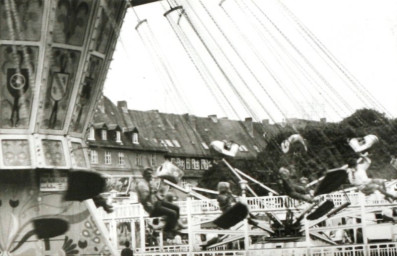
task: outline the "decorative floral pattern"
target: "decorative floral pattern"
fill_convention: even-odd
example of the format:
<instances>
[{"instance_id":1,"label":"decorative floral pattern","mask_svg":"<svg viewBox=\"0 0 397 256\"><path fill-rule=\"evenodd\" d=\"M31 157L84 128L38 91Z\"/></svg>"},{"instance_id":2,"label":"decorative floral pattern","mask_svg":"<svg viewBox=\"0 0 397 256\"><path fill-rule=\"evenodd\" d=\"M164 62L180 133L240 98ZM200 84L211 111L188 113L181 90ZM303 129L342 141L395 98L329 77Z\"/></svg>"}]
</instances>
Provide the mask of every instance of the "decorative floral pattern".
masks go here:
<instances>
[{"instance_id":1,"label":"decorative floral pattern","mask_svg":"<svg viewBox=\"0 0 397 256\"><path fill-rule=\"evenodd\" d=\"M32 93L32 87L34 87L35 71L35 61L37 60L38 48L33 47L9 46L0 46L0 105L0 128L27 128L29 124L33 94Z\"/></svg>"},{"instance_id":2,"label":"decorative floral pattern","mask_svg":"<svg viewBox=\"0 0 397 256\"><path fill-rule=\"evenodd\" d=\"M53 140L43 140L42 142L46 165L53 166L64 166L66 165L63 147L63 145L61 141Z\"/></svg>"},{"instance_id":3,"label":"decorative floral pattern","mask_svg":"<svg viewBox=\"0 0 397 256\"><path fill-rule=\"evenodd\" d=\"M89 19L89 14L91 5L91 1L85 0L59 0L57 5L56 14L56 21L54 31L54 41L58 43L64 43L74 45L83 45L84 37L88 23Z\"/></svg>"},{"instance_id":4,"label":"decorative floral pattern","mask_svg":"<svg viewBox=\"0 0 397 256\"><path fill-rule=\"evenodd\" d=\"M103 60L92 55L88 64L87 71L85 77L82 81L82 85L80 87L78 98L77 98L72 118L71 125L71 130L74 132L79 132L79 133L83 132L84 126L86 122L88 111L91 105L95 103L92 99L92 97L94 94L95 90L97 90L96 86L100 77L100 73L102 65Z\"/></svg>"},{"instance_id":5,"label":"decorative floral pattern","mask_svg":"<svg viewBox=\"0 0 397 256\"><path fill-rule=\"evenodd\" d=\"M29 149L29 145L27 140L3 140L2 143L3 160L3 164L6 166L30 166L31 164L31 158Z\"/></svg>"},{"instance_id":6,"label":"decorative floral pattern","mask_svg":"<svg viewBox=\"0 0 397 256\"><path fill-rule=\"evenodd\" d=\"M0 9L0 39L11 40L36 41L40 40L41 32L42 18L44 6L42 0L14 0L12 1L0 0L0 6L5 7ZM11 16L15 21L12 27L9 26L8 20Z\"/></svg>"},{"instance_id":7,"label":"decorative floral pattern","mask_svg":"<svg viewBox=\"0 0 397 256\"><path fill-rule=\"evenodd\" d=\"M71 94L75 80L75 78L79 64L80 56L80 52L76 51L54 48L52 51L52 57L51 66L49 74L49 79L47 79L47 87L45 95L44 113L41 128L46 129L54 129L59 130L63 128L69 104Z\"/></svg>"}]
</instances>

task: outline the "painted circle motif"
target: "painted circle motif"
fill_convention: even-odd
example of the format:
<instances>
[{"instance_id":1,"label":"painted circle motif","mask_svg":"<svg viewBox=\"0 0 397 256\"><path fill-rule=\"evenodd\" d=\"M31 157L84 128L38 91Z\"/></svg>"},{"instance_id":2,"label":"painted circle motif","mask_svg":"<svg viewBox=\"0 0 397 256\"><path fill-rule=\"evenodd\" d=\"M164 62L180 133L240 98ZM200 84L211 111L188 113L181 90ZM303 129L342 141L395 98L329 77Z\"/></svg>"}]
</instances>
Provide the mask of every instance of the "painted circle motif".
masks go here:
<instances>
[{"instance_id":1,"label":"painted circle motif","mask_svg":"<svg viewBox=\"0 0 397 256\"><path fill-rule=\"evenodd\" d=\"M10 85L13 89L18 90L22 90L26 83L26 80L24 76L20 73L15 73L17 74L13 74L10 79Z\"/></svg>"}]
</instances>

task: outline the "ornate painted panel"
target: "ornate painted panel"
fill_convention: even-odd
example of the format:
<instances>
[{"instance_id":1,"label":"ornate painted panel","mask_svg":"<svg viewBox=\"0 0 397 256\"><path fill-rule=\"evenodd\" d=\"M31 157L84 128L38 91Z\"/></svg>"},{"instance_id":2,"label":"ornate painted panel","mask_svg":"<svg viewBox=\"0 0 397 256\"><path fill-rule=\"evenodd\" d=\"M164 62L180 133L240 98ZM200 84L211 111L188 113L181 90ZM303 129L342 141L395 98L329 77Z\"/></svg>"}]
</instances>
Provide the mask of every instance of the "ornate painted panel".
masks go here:
<instances>
[{"instance_id":1,"label":"ornate painted panel","mask_svg":"<svg viewBox=\"0 0 397 256\"><path fill-rule=\"evenodd\" d=\"M58 0L56 10L55 17L55 21L53 35L53 41L57 43L69 44L71 45L82 46L83 44L87 28L88 28L89 16L92 6L92 0Z\"/></svg>"},{"instance_id":2,"label":"ornate painted panel","mask_svg":"<svg viewBox=\"0 0 397 256\"><path fill-rule=\"evenodd\" d=\"M31 157L29 147L29 141L27 140L22 139L18 140L3 140L1 141L2 153L3 153L2 157L4 166L31 166Z\"/></svg>"},{"instance_id":3,"label":"ornate painted panel","mask_svg":"<svg viewBox=\"0 0 397 256\"><path fill-rule=\"evenodd\" d=\"M35 86L36 67L38 52L38 47L7 45L2 45L0 48L0 100L0 128L28 128L31 112L33 97L32 91Z\"/></svg>"},{"instance_id":4,"label":"ornate painted panel","mask_svg":"<svg viewBox=\"0 0 397 256\"><path fill-rule=\"evenodd\" d=\"M65 154L62 141L58 140L42 140L42 146L45 160L45 164L48 166L54 166L61 167L66 166Z\"/></svg>"},{"instance_id":5,"label":"ornate painted panel","mask_svg":"<svg viewBox=\"0 0 397 256\"><path fill-rule=\"evenodd\" d=\"M66 49L54 48L51 52L51 62L47 82L47 86L45 89L44 102L44 113L42 116L43 120L42 120L40 128L45 129L52 129L59 130L63 129L72 91L74 86L77 70L79 66L80 52Z\"/></svg>"},{"instance_id":6,"label":"ornate painted panel","mask_svg":"<svg viewBox=\"0 0 397 256\"><path fill-rule=\"evenodd\" d=\"M44 0L0 0L0 39L5 40L35 41L40 41L42 21L44 6Z\"/></svg>"},{"instance_id":7,"label":"ornate painted panel","mask_svg":"<svg viewBox=\"0 0 397 256\"><path fill-rule=\"evenodd\" d=\"M81 133L83 132L84 126L87 120L88 110L90 109L90 105L94 103L93 100L94 93L97 88L95 87L99 86L99 79L101 71L102 63L103 63L102 59L91 55L88 65L87 70L81 84L73 112L71 123L70 131Z\"/></svg>"},{"instance_id":8,"label":"ornate painted panel","mask_svg":"<svg viewBox=\"0 0 397 256\"><path fill-rule=\"evenodd\" d=\"M0 250L3 254L1 255L10 255L5 252L17 251L14 249L18 246L18 242L25 235L26 231L32 229L31 219L38 216L39 210L38 192L35 181L30 177L34 177L33 171L26 173L26 171L18 170L4 170L0 173L2 174L0 181L1 202L0 207L0 242ZM18 252L11 255L20 255ZM25 230L21 230L25 226L26 226Z\"/></svg>"},{"instance_id":9,"label":"ornate painted panel","mask_svg":"<svg viewBox=\"0 0 397 256\"><path fill-rule=\"evenodd\" d=\"M26 170L2 170L2 175L0 181L0 255L24 256L61 255L110 255L105 242L105 238L98 228L88 208L86 203L74 202L64 202L62 192L54 193L42 192L39 185L39 171L33 169L28 174ZM68 230L63 234L50 239L39 239L39 229L32 223L38 218L54 218L64 220L68 222ZM44 229L55 229L49 221ZM54 175L59 176L61 172Z\"/></svg>"},{"instance_id":10,"label":"ornate painted panel","mask_svg":"<svg viewBox=\"0 0 397 256\"><path fill-rule=\"evenodd\" d=\"M72 142L72 156L74 160L74 165L77 167L83 168L87 168L88 167L84 153L84 148L81 143Z\"/></svg>"},{"instance_id":11,"label":"ornate painted panel","mask_svg":"<svg viewBox=\"0 0 397 256\"><path fill-rule=\"evenodd\" d=\"M111 41L117 29L117 24L119 24L122 17L120 10L123 6L123 1L106 0L104 2L104 6L101 10L99 21L98 29L95 44L95 50L99 52L104 53L109 49Z\"/></svg>"},{"instance_id":12,"label":"ornate painted panel","mask_svg":"<svg viewBox=\"0 0 397 256\"><path fill-rule=\"evenodd\" d=\"M69 230L65 234L48 241L48 245L44 249L46 255L110 255L104 240L105 239L99 230L84 203L62 204L54 204L54 202L59 202L62 195L58 195L54 194L50 195L42 194L42 205L49 205L53 207L42 207L40 213L44 215L50 214L50 215L59 213L62 209L61 217L67 220L70 226ZM35 251L35 254L29 254L32 255L45 255L38 252L40 251Z\"/></svg>"}]
</instances>

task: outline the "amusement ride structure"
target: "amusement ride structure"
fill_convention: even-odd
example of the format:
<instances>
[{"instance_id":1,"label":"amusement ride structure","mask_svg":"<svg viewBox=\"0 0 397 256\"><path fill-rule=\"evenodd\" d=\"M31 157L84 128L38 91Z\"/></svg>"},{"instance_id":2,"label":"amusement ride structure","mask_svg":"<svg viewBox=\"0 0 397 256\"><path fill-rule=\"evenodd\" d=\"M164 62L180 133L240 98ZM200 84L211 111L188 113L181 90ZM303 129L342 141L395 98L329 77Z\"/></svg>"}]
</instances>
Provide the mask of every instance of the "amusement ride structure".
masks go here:
<instances>
[{"instance_id":1,"label":"amusement ride structure","mask_svg":"<svg viewBox=\"0 0 397 256\"><path fill-rule=\"evenodd\" d=\"M162 231L162 218L150 218L139 203L128 201L114 204L112 213L100 197L105 180L90 169L85 135L102 89L127 8L154 1L92 0L0 0L0 98L1 102L0 119L0 255L120 255L116 228L122 223L131 235L136 255L195 255L199 256L244 255L397 255L397 230L394 224L394 205L376 193L370 196L349 189L339 190L339 185L329 190L325 184L345 171L329 172L318 184L319 189L313 191L318 203L308 204L280 194L222 160L239 180L242 194L236 196L255 218L254 224L244 217L229 228L222 228L213 221L221 215L217 201L208 198L199 192L212 193L218 192L188 186L184 187L164 179L163 186L186 193L187 200L177 202L181 210L181 220L184 227L173 241L167 241ZM194 19L190 19L182 3L169 1L164 14L207 85L214 84L220 102L227 102L227 96L219 94L221 89L178 26L178 22L184 18L228 84L234 86L196 27ZM366 102L374 104L374 98L363 90L318 40L298 22L300 29L328 56L330 60L354 85L353 90ZM255 195L247 182L254 182L270 192L268 197L248 197L248 193ZM313 83L323 82L332 95L329 100L339 96L312 65L307 65L317 76ZM257 113L237 91L232 88L248 112L257 117ZM299 57L308 62L297 48L292 47L296 54L289 59L292 64ZM148 21L138 19L136 29L140 34ZM291 44L287 36L282 33L275 41L284 39ZM388 182L388 190L394 190L395 182ZM255 98L255 103L265 110L264 104ZM300 66L300 70L306 78L308 70ZM243 2L236 1L242 10L247 8ZM342 107L334 106L336 113L342 113ZM225 157L233 156L236 152L227 151ZM330 206L323 213L321 206L325 204ZM253 80L259 83L259 78L252 72ZM194 15L193 9L187 1L188 10ZM268 70L277 84L281 82ZM236 51L226 36L232 51ZM269 102L276 103L264 88L270 98ZM165 75L171 80L169 69ZM290 99L293 104L298 104L296 100ZM279 105L274 105L283 113Z\"/></svg>"}]
</instances>

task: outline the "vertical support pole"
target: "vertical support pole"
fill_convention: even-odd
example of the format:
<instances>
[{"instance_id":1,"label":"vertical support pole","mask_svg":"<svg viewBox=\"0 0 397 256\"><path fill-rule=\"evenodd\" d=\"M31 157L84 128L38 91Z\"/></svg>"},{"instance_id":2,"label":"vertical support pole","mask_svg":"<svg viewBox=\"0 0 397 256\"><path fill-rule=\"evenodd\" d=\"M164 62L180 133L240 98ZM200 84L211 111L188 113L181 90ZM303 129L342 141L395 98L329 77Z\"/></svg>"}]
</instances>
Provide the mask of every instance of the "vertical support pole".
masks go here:
<instances>
[{"instance_id":1,"label":"vertical support pole","mask_svg":"<svg viewBox=\"0 0 397 256\"><path fill-rule=\"evenodd\" d=\"M248 221L246 218L244 221L244 249L246 253L247 256L249 252L249 228ZM246 196L247 182L246 180L240 180L239 182L240 184L242 194L241 192L241 194L242 202L246 204L247 204Z\"/></svg>"},{"instance_id":2,"label":"vertical support pole","mask_svg":"<svg viewBox=\"0 0 397 256\"><path fill-rule=\"evenodd\" d=\"M112 214L111 225L110 224L111 233L110 231L111 235L112 241L114 248L118 248L118 242L117 227L117 223L115 219L115 215L114 213Z\"/></svg>"},{"instance_id":3,"label":"vertical support pole","mask_svg":"<svg viewBox=\"0 0 397 256\"><path fill-rule=\"evenodd\" d=\"M187 183L186 188L188 195L186 201L186 208L188 231L188 238L189 250L189 254L193 254L192 253L194 249L193 246L195 238L194 240L194 238L192 222L192 214L191 209L192 211L191 202L192 198L191 197L191 185Z\"/></svg>"},{"instance_id":4,"label":"vertical support pole","mask_svg":"<svg viewBox=\"0 0 397 256\"><path fill-rule=\"evenodd\" d=\"M359 193L359 198L361 209L361 219L362 231L363 245L364 251L363 249L363 254L364 256L368 255L367 253L368 243L366 233L366 224L365 217L366 213L365 211L366 199L364 194L360 192Z\"/></svg>"},{"instance_id":5,"label":"vertical support pole","mask_svg":"<svg viewBox=\"0 0 397 256\"><path fill-rule=\"evenodd\" d=\"M163 236L164 232L162 231L160 231L159 234L159 243L160 251L163 252L164 250L164 234Z\"/></svg>"},{"instance_id":6,"label":"vertical support pole","mask_svg":"<svg viewBox=\"0 0 397 256\"><path fill-rule=\"evenodd\" d=\"M353 230L353 235L354 243L357 243L357 226L356 228L357 221L356 217L353 217L352 222L352 223L355 227Z\"/></svg>"},{"instance_id":7,"label":"vertical support pole","mask_svg":"<svg viewBox=\"0 0 397 256\"><path fill-rule=\"evenodd\" d=\"M139 212L140 230L140 241L141 253L145 253L145 239L146 241L145 234L145 229L144 212L143 205L139 204Z\"/></svg>"},{"instance_id":8,"label":"vertical support pole","mask_svg":"<svg viewBox=\"0 0 397 256\"><path fill-rule=\"evenodd\" d=\"M130 225L131 229L131 241L129 241L130 243L132 248L131 248L132 250L136 249L136 245L137 246L135 242L136 240L136 236L135 223L135 219L131 219Z\"/></svg>"},{"instance_id":9,"label":"vertical support pole","mask_svg":"<svg viewBox=\"0 0 397 256\"><path fill-rule=\"evenodd\" d=\"M306 245L307 255L311 255L310 252L311 242L309 226L309 222L306 218L307 216L307 212L304 216L305 233Z\"/></svg>"}]
</instances>

